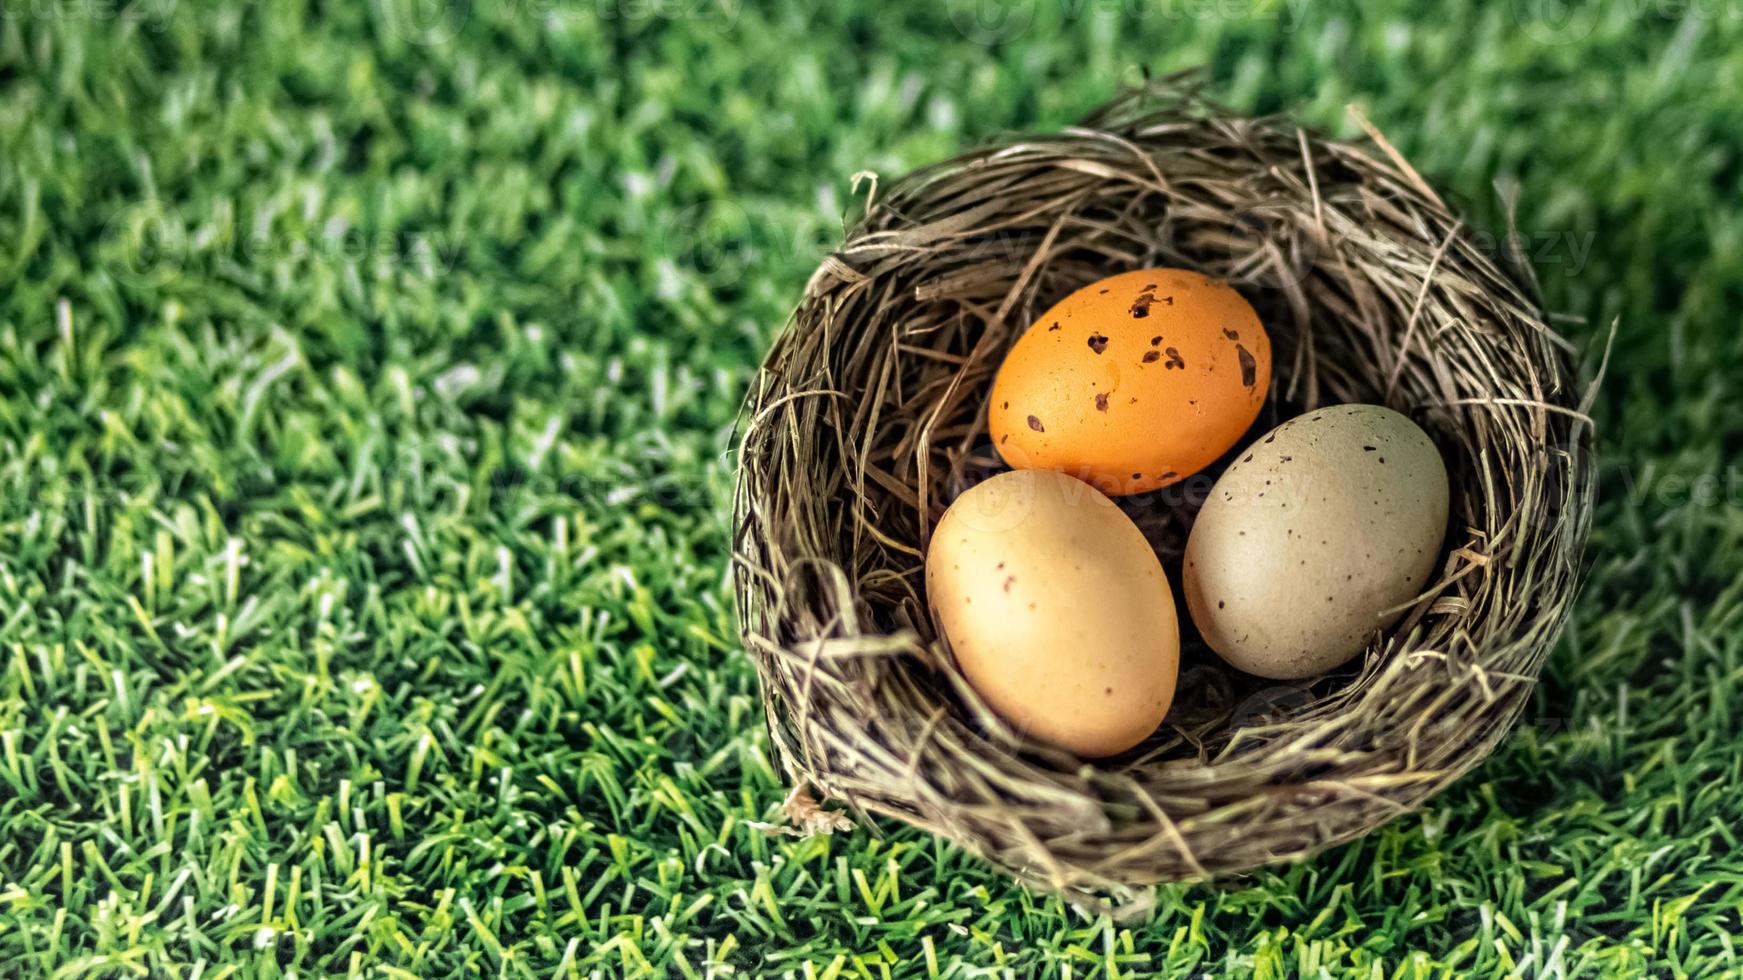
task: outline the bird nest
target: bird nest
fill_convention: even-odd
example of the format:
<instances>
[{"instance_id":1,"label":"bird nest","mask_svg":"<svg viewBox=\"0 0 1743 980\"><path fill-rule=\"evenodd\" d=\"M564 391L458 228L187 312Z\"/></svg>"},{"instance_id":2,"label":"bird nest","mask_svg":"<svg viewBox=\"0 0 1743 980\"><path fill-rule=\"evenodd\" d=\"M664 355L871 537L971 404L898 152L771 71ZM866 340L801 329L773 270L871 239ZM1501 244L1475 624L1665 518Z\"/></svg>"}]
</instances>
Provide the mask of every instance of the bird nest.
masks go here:
<instances>
[{"instance_id":1,"label":"bird nest","mask_svg":"<svg viewBox=\"0 0 1743 980\"><path fill-rule=\"evenodd\" d=\"M1591 425L1573 381L1572 352L1545 322L1529 272L1486 246L1374 129L1362 145L1328 140L1280 118L1243 118L1203 100L1191 79L1169 78L1129 91L1062 133L1005 138L874 190L863 217L816 272L748 395L734 512L733 563L743 641L758 670L770 734L787 777L860 815L885 814L949 838L1036 884L1091 901L1157 881L1204 877L1299 858L1362 835L1418 805L1483 760L1517 719L1572 605L1592 504ZM953 496L1001 466L986 437L987 394L1004 354L1036 315L1073 290L1118 271L1155 266L1189 267L1233 283L1261 314L1275 347L1271 399L1253 432L1321 404L1380 403L1409 415L1435 439L1449 465L1453 511L1442 562L1428 586L1355 663L1321 678L1281 685L1226 669L1183 624L1182 672L1171 714L1150 740L1117 758L1087 761L1026 739L991 712L957 672L929 614L922 570L929 534ZM1156 547L1176 584L1187 528L1220 465L1193 481L1120 502Z\"/></svg>"}]
</instances>

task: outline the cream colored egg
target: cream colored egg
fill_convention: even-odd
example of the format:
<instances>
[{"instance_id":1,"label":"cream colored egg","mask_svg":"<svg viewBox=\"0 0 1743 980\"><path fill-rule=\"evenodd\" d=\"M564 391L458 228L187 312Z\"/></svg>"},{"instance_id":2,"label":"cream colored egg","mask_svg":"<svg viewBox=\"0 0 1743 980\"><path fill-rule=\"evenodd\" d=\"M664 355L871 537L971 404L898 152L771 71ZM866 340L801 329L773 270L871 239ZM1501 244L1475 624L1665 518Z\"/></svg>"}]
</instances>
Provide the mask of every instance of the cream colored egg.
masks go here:
<instances>
[{"instance_id":1,"label":"cream colored egg","mask_svg":"<svg viewBox=\"0 0 1743 980\"><path fill-rule=\"evenodd\" d=\"M1311 677L1346 663L1400 615L1399 607L1420 593L1436 566L1447 529L1449 502L1448 476L1441 456L1427 435L1405 416L1378 405L1337 405L1295 417L1252 444L1219 478L1194 523L1185 555L1183 585L1189 612L1208 645L1230 664L1246 672L1277 680Z\"/></svg>"},{"instance_id":2,"label":"cream colored egg","mask_svg":"<svg viewBox=\"0 0 1743 980\"><path fill-rule=\"evenodd\" d=\"M1173 698L1178 671L1178 626L1170 586L1156 555L1136 525L1105 496L1072 477L1048 470L1018 470L997 475L958 496L934 530L926 559L927 594L936 622L969 684L1013 729L1085 756L1107 756L1133 747L1157 729Z\"/></svg>"}]
</instances>

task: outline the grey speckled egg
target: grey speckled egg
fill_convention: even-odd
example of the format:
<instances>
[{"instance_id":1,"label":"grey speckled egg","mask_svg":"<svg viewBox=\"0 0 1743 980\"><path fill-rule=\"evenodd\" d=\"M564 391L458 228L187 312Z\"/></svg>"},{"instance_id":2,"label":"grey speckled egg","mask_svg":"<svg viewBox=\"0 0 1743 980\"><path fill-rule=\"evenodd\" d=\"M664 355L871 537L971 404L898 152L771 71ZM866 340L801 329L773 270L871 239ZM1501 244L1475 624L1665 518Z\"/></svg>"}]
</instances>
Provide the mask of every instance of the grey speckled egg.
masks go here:
<instances>
[{"instance_id":1,"label":"grey speckled egg","mask_svg":"<svg viewBox=\"0 0 1743 980\"><path fill-rule=\"evenodd\" d=\"M1183 582L1189 613L1209 646L1234 667L1270 679L1308 678L1336 667L1361 652L1377 632L1398 619L1399 607L1420 593L1438 563L1449 517L1449 485L1444 463L1428 435L1404 415L1375 405L1339 405L1319 409L1287 421L1251 445L1220 477L1193 525L1185 555Z\"/></svg>"}]
</instances>

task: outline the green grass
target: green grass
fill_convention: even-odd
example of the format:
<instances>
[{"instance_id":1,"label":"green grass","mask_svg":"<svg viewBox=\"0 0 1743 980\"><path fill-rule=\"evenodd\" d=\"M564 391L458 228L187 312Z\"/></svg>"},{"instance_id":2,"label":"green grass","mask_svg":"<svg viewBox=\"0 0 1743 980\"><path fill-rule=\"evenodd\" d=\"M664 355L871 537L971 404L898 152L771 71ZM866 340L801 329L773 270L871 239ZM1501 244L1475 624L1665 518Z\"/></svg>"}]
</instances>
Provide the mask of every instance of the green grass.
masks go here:
<instances>
[{"instance_id":1,"label":"green grass","mask_svg":"<svg viewBox=\"0 0 1743 980\"><path fill-rule=\"evenodd\" d=\"M1010 0L1024 32L990 48L963 34L946 6L853 2L754 9L738 0L547 2L430 3L15 2L0 17L0 857L0 976L709 974L800 977L1216 975L1737 976L1743 915L1743 379L1743 6L1719 3L1497 4L1471 16L1459 2L1131 4ZM1524 726L1490 761L1423 811L1309 863L1210 886L1162 888L1150 919L1115 925L1022 890L947 844L897 825L802 841L761 834L783 797L729 603L725 566L730 429L755 363L854 203L848 177L867 168L889 177L1004 129L1058 127L1098 102L1138 63L1160 70L1205 62L1223 99L1243 109L1288 109L1345 135L1356 102L1489 232L1503 227L1495 182L1520 186L1519 221L1570 336L1587 343L1620 316L1610 381L1597 407L1605 457L1589 584Z\"/></svg>"}]
</instances>

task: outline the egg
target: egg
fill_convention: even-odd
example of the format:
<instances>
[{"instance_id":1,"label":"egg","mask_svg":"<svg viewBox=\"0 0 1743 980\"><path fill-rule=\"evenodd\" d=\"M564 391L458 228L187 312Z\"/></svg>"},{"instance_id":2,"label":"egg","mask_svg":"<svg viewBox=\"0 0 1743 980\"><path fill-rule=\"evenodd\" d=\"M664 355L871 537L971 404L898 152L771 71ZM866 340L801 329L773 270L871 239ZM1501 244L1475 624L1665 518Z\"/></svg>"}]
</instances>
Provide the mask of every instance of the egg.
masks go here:
<instances>
[{"instance_id":1,"label":"egg","mask_svg":"<svg viewBox=\"0 0 1743 980\"><path fill-rule=\"evenodd\" d=\"M988 411L989 433L1000 456L1012 467L1057 470L1070 473L1113 495L1147 492L1176 482L1199 471L1236 445L1259 413L1270 384L1271 342L1251 305L1230 285L1188 270L1160 268L1131 271L1107 278L1068 295L1031 325L1007 354L992 386Z\"/></svg>"},{"instance_id":2,"label":"egg","mask_svg":"<svg viewBox=\"0 0 1743 980\"><path fill-rule=\"evenodd\" d=\"M1353 658L1419 594L1435 568L1447 530L1449 493L1446 465L1428 435L1404 415L1376 405L1338 405L1292 418L1252 444L1219 478L1193 524L1184 557L1183 588L1189 613L1209 647L1235 668L1269 679L1300 679L1323 673Z\"/></svg>"},{"instance_id":3,"label":"egg","mask_svg":"<svg viewBox=\"0 0 1743 980\"><path fill-rule=\"evenodd\" d=\"M1016 470L997 475L958 495L934 529L925 560L926 590L935 621L964 677L983 700L1017 731L1089 758L1117 754L1141 742L1161 723L1174 696L1179 656L1178 622L1168 578L1142 532L1112 501L1082 482L1051 470Z\"/></svg>"}]
</instances>

